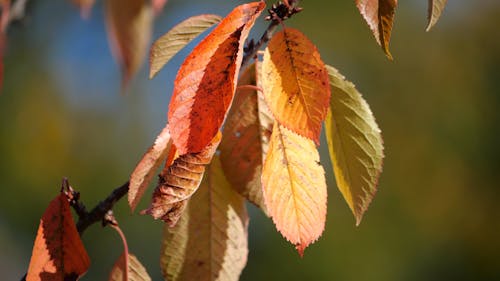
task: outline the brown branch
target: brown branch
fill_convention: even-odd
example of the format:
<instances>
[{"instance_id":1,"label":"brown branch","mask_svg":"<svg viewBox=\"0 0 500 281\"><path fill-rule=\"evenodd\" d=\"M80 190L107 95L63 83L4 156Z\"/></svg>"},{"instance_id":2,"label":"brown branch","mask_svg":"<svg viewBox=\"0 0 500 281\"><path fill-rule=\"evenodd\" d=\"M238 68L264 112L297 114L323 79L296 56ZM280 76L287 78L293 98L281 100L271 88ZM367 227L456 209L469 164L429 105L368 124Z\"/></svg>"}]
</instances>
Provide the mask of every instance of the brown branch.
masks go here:
<instances>
[{"instance_id":1,"label":"brown branch","mask_svg":"<svg viewBox=\"0 0 500 281\"><path fill-rule=\"evenodd\" d=\"M271 7L268 11L269 15L265 19L271 21L269 25L257 43L254 42L253 39L249 41L248 45L244 48L245 53L241 65L241 69L245 69L249 62L256 57L257 53L263 45L267 43L272 37L274 33L280 24L302 10L302 8L297 6L299 1L297 0L288 0L283 3L281 1Z\"/></svg>"}]
</instances>

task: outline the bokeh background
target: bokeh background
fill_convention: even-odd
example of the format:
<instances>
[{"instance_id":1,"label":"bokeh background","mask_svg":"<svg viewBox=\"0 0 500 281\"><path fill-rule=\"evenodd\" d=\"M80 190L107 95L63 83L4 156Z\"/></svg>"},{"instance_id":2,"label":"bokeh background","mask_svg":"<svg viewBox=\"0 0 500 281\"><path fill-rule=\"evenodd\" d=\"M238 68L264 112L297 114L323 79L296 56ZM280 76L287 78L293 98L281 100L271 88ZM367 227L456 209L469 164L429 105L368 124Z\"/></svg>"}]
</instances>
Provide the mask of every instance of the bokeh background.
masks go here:
<instances>
[{"instance_id":1,"label":"bokeh background","mask_svg":"<svg viewBox=\"0 0 500 281\"><path fill-rule=\"evenodd\" d=\"M320 240L308 248L302 260L295 251L276 231L271 221L252 206L249 233L250 252L248 263L240 280L395 280L500 280L500 30L500 2L496 0L450 0L439 24L429 33L425 33L427 0L399 1L392 41L393 62L388 61L379 48L352 1L310 1L302 2L305 11L287 24L300 28L318 47L325 61L335 66L357 86L369 103L383 132L386 157L377 195L359 228L336 188L326 148L321 146L322 160L328 173L329 199L326 230ZM120 94L120 71L108 48L103 18L102 1L98 1L89 20L84 21L70 1L31 1L26 20L9 28L9 40L5 60L5 80L0 100L0 272L1 280L19 280L27 268L40 217L49 201L57 194L63 175L82 193L82 199L89 208L126 180L143 153L166 122L166 113L175 74L188 50L180 52L154 80L148 81L145 64L125 95ZM130 214L125 202L120 202L114 211L129 240L129 246L147 268L154 280L162 280L158 263L161 232L161 223L144 216ZM83 280L106 280L110 268L123 249L114 230L93 225L83 237L93 264ZM207 0L171 0L155 23L154 39L188 16L204 13L225 14L242 1ZM264 20L259 20L256 30L265 28Z\"/></svg>"}]
</instances>

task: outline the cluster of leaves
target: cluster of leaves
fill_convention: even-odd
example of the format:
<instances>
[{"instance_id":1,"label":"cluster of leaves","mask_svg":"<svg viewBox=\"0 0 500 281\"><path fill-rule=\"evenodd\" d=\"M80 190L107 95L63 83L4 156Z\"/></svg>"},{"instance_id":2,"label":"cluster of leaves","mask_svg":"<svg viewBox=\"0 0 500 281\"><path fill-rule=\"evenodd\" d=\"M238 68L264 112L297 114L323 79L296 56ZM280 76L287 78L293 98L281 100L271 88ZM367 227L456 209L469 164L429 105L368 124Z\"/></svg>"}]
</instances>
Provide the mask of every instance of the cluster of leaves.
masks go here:
<instances>
[{"instance_id":1,"label":"cluster of leaves","mask_svg":"<svg viewBox=\"0 0 500 281\"><path fill-rule=\"evenodd\" d=\"M245 45L249 32L265 8L264 1L239 5L224 18L216 15L201 15L192 17L178 24L154 43L150 53L150 77L154 76L177 52L199 35L215 25L213 29L189 54L178 71L168 112L168 123L131 174L128 195L130 209L135 210L157 170L163 165L149 208L141 212L165 222L161 254L161 266L164 277L169 280L237 280L246 263L248 218L245 201L251 201L273 220L278 231L295 246L301 257L306 248L321 236L326 221L327 191L325 175L317 148L323 123L337 185L359 224L375 193L382 168L383 146L380 130L367 103L352 83L348 81L334 68L324 64L316 47L301 31L284 26L284 20L300 11L296 1L288 0L269 8L270 25L259 42ZM26 280L75 280L87 271L89 260L70 212L70 205L78 205L78 199L66 182L61 192L50 204L41 220ZM148 2L143 0L106 0L107 20L113 53L123 66L125 83L141 65L153 12ZM356 0L356 4L386 55L392 58L388 48L397 0ZM129 251L125 238L115 219L109 213L103 220L117 230L124 242L124 251L112 269L109 280L151 280L144 268ZM434 25L446 2L430 0L429 28ZM94 0L79 0L83 13L87 15ZM167 1L152 1L157 12ZM259 48L268 41L267 47L259 54ZM271 35L277 26L282 26L281 31Z\"/></svg>"}]
</instances>

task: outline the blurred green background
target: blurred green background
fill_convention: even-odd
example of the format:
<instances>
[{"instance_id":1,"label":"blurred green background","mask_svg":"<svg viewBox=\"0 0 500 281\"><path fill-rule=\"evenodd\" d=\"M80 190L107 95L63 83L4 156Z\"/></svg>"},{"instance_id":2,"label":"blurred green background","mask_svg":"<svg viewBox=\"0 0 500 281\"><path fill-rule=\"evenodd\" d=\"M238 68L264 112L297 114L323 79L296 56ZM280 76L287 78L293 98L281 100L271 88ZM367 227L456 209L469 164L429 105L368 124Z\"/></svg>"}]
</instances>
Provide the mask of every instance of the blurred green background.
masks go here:
<instances>
[{"instance_id":1,"label":"blurred green background","mask_svg":"<svg viewBox=\"0 0 500 281\"><path fill-rule=\"evenodd\" d=\"M407 280L500 280L500 113L500 2L496 0L469 1L461 0L450 1L441 20L430 33L425 33L427 0L400 1L391 43L394 62L386 60L352 1L301 1L305 11L288 23L299 28L318 46L324 60L336 67L357 86L369 103L383 132L386 157L377 195L359 227L355 227L353 217L336 189L326 148L321 146L322 160L328 173L329 199L326 229L322 237L307 249L303 260L276 230L271 222L252 206L249 233L250 252L248 263L240 280ZM143 153L166 122L166 113L175 73L188 51L182 51L154 80L148 81L145 65L133 81L126 95L120 95L120 70L112 58L107 45L101 0L94 8L90 20L80 20L79 11L68 1L31 1L25 21L10 28L8 47L5 59L5 80L0 102L0 271L3 280L19 280L27 268L40 217L51 199L57 194L63 175L82 193L82 199L89 208L126 180ZM161 280L158 260L162 224L148 217L131 214L125 202L120 202L114 211L129 240L129 246L147 268L154 280ZM93 225L83 237L93 264L83 280L106 280L110 268L123 249L118 235L111 229ZM203 13L225 14L241 1L190 1L171 0L155 23L154 39L188 16ZM263 30L265 23L260 19L255 30ZM139 208L147 204L147 198Z\"/></svg>"}]
</instances>

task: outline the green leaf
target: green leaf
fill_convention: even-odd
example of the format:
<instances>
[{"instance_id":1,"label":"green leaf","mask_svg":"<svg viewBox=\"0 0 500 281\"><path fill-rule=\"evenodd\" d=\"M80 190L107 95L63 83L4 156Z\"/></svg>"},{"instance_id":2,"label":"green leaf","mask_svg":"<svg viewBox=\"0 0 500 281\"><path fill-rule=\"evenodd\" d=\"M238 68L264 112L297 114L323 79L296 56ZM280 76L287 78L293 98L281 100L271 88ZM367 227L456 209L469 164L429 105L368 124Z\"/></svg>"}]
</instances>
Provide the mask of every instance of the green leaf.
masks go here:
<instances>
[{"instance_id":1,"label":"green leaf","mask_svg":"<svg viewBox=\"0 0 500 281\"><path fill-rule=\"evenodd\" d=\"M383 154L383 143L380 130L368 105L352 83L348 81L334 68L326 65L329 75L332 92L329 110L326 121L326 135L330 154L338 187L356 218L356 224L359 225L363 215L376 193L379 176L382 170Z\"/></svg>"},{"instance_id":2,"label":"green leaf","mask_svg":"<svg viewBox=\"0 0 500 281\"><path fill-rule=\"evenodd\" d=\"M428 24L426 30L426 31L430 31L431 28L436 24L442 13L446 5L447 1L448 0L429 0L428 5Z\"/></svg>"},{"instance_id":3,"label":"green leaf","mask_svg":"<svg viewBox=\"0 0 500 281\"><path fill-rule=\"evenodd\" d=\"M172 228L165 225L160 262L163 275L169 281L213 280L230 281L237 281L246 263L248 254L247 241L248 216L243 198L231 189L221 169L219 158L214 157L212 163L207 167L204 178L198 190L191 199L176 226Z\"/></svg>"},{"instance_id":4,"label":"green leaf","mask_svg":"<svg viewBox=\"0 0 500 281\"><path fill-rule=\"evenodd\" d=\"M149 79L153 78L174 55L176 54L190 42L213 25L221 21L221 17L217 15L207 14L194 16L185 20L174 27L169 31L154 42L150 52L150 70Z\"/></svg>"}]
</instances>

